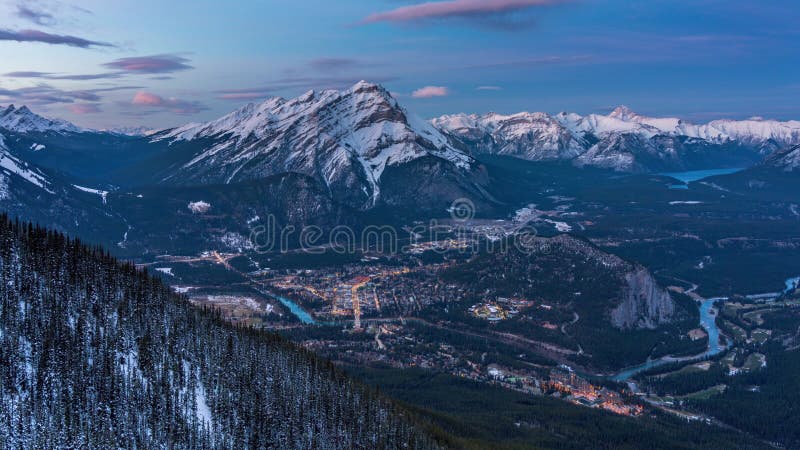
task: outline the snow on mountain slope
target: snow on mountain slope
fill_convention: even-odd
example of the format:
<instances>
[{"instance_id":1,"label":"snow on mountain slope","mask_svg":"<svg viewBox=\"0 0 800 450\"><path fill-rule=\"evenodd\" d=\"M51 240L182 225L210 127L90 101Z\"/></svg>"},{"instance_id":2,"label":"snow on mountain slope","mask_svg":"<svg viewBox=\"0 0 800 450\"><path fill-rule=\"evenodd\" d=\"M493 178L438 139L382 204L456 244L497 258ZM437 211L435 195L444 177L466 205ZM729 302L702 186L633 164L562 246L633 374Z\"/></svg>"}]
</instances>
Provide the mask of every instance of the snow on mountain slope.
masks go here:
<instances>
[{"instance_id":1,"label":"snow on mountain slope","mask_svg":"<svg viewBox=\"0 0 800 450\"><path fill-rule=\"evenodd\" d=\"M152 135L153 142L168 142L175 152L195 145L192 155L162 181L170 183L228 183L260 179L284 172L295 172L318 178L329 190L341 192L349 197L365 197L374 205L379 198L381 177L387 167L405 164L422 158L431 157L444 161L455 170L469 171L475 160L455 146L453 141L429 123L406 112L384 88L363 81L344 91L327 90L320 92L311 91L294 99L273 98L259 104L251 104L209 123L188 125Z\"/></svg>"},{"instance_id":2,"label":"snow on mountain slope","mask_svg":"<svg viewBox=\"0 0 800 450\"><path fill-rule=\"evenodd\" d=\"M800 171L800 145L796 145L777 152L776 152L768 157L764 162L763 165L780 169L786 172L791 172Z\"/></svg>"},{"instance_id":3,"label":"snow on mountain slope","mask_svg":"<svg viewBox=\"0 0 800 450\"><path fill-rule=\"evenodd\" d=\"M705 135L710 136L714 135L727 137L731 139L754 144L769 140L775 141L782 145L794 145L800 143L800 121L792 121L782 122L771 120L767 120L760 118L753 118L741 121L727 120L715 120L702 127Z\"/></svg>"},{"instance_id":4,"label":"snow on mountain slope","mask_svg":"<svg viewBox=\"0 0 800 450\"><path fill-rule=\"evenodd\" d=\"M148 136L155 133L160 131L149 127L141 126L134 126L126 127L120 127L112 128L101 130L103 132L119 135L126 136L138 137L143 136Z\"/></svg>"},{"instance_id":5,"label":"snow on mountain slope","mask_svg":"<svg viewBox=\"0 0 800 450\"><path fill-rule=\"evenodd\" d=\"M544 113L530 113L524 112L507 116L494 113L490 113L482 116L461 114L442 117L431 121L432 124L455 135L474 147L478 153L489 153L522 157L529 160L570 159L582 154L587 144L583 139L572 132L556 119Z\"/></svg>"},{"instance_id":6,"label":"snow on mountain slope","mask_svg":"<svg viewBox=\"0 0 800 450\"><path fill-rule=\"evenodd\" d=\"M2 189L5 193L4 197L8 196L8 189L9 177L14 175L52 194L54 193L50 188L50 182L45 175L35 169L30 168L28 164L11 155L5 145L4 138L0 134L0 168L6 176L3 180L4 188Z\"/></svg>"},{"instance_id":7,"label":"snow on mountain slope","mask_svg":"<svg viewBox=\"0 0 800 450\"><path fill-rule=\"evenodd\" d=\"M520 113L507 116L491 113L484 115L449 115L430 120L436 127L465 141L479 153L511 155L531 160L563 159L574 160L577 165L592 165L622 171L646 171L655 167L690 167L699 160L713 163L713 158L720 158L720 164L731 164L735 161L757 160L779 148L800 143L800 121L781 122L756 118L741 121L718 120L698 125L676 118L656 118L639 115L623 105L606 115L593 114L585 116L563 112L553 116L543 113ZM742 148L749 148L752 156L742 155ZM682 152L690 155L689 161Z\"/></svg>"},{"instance_id":8,"label":"snow on mountain slope","mask_svg":"<svg viewBox=\"0 0 800 450\"><path fill-rule=\"evenodd\" d=\"M50 132L63 133L65 132L76 133L87 131L63 120L46 118L34 113L25 106L16 108L13 104L4 109L0 108L0 127L10 131L19 133L42 132Z\"/></svg>"}]
</instances>

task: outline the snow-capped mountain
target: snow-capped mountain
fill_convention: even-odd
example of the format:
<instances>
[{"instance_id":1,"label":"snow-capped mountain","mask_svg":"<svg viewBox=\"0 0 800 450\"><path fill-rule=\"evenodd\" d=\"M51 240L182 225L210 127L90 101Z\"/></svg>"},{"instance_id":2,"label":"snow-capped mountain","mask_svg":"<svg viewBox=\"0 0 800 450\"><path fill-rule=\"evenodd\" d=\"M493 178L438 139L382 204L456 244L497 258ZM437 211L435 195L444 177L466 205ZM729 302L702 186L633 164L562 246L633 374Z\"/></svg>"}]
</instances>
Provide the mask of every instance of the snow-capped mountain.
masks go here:
<instances>
[{"instance_id":1,"label":"snow-capped mountain","mask_svg":"<svg viewBox=\"0 0 800 450\"><path fill-rule=\"evenodd\" d=\"M336 198L363 210L375 206L385 195L382 189L388 172L395 172L410 165L426 166L424 176L446 178L447 173L469 185L476 165L474 160L459 147L460 143L444 134L429 123L406 112L384 88L363 81L344 91L328 90L319 92L311 91L294 99L272 98L258 104L249 104L217 120L208 123L187 125L155 134L150 139L156 143L169 143L172 153L188 156L174 164L161 182L180 184L224 184L257 180L283 173L298 173L315 178ZM419 180L406 179L410 187L426 183Z\"/></svg>"},{"instance_id":2,"label":"snow-capped mountain","mask_svg":"<svg viewBox=\"0 0 800 450\"><path fill-rule=\"evenodd\" d=\"M13 132L20 133L28 133L35 132L44 133L48 132L61 133L78 133L87 131L69 122L58 119L49 119L34 113L26 106L22 106L17 109L14 105L10 105L4 109L0 108L0 128Z\"/></svg>"},{"instance_id":3,"label":"snow-capped mountain","mask_svg":"<svg viewBox=\"0 0 800 450\"><path fill-rule=\"evenodd\" d=\"M708 165L752 164L780 148L800 143L800 121L781 122L756 118L741 121L719 120L699 125L676 118L656 118L639 115L623 105L606 115L593 114L585 116L572 113L562 113L552 116L545 113L520 113L508 116L491 113L482 116L461 114L440 117L430 121L438 128L471 144L476 152L515 156L530 160L573 160L579 166L595 166L622 171L648 171L652 170L693 168Z\"/></svg>"},{"instance_id":4,"label":"snow-capped mountain","mask_svg":"<svg viewBox=\"0 0 800 450\"><path fill-rule=\"evenodd\" d=\"M514 156L530 160L571 159L583 153L588 145L586 141L554 118L544 113L528 113L524 112L508 116L492 113L481 116L460 114L447 116L432 120L433 125L457 136L479 153L487 153Z\"/></svg>"}]
</instances>

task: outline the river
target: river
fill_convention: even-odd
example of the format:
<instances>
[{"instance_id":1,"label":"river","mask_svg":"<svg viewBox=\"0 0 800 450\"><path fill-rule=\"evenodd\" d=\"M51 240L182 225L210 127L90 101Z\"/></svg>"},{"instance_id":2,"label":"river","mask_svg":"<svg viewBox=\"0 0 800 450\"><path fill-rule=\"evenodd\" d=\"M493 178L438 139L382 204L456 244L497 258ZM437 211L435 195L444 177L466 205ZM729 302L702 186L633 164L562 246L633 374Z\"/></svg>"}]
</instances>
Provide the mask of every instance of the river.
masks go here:
<instances>
[{"instance_id":1,"label":"river","mask_svg":"<svg viewBox=\"0 0 800 450\"><path fill-rule=\"evenodd\" d=\"M783 293L788 293L791 291L800 287L800 277L795 277L797 278L793 278L786 280L786 288Z\"/></svg>"},{"instance_id":2,"label":"river","mask_svg":"<svg viewBox=\"0 0 800 450\"><path fill-rule=\"evenodd\" d=\"M704 328L708 335L708 348L702 353L697 355L686 357L679 357L667 356L657 359L647 361L639 365L625 369L610 378L615 381L625 381L647 370L667 364L675 362L685 362L698 361L719 354L727 348L720 340L720 331L716 323L716 318L717 310L713 307L715 302L727 300L727 297L716 297L702 300L700 307L700 325ZM786 286L785 294L795 288L800 284L800 277L787 279L785 282ZM781 294L769 294L776 297ZM760 297L758 295L750 297Z\"/></svg>"},{"instance_id":3,"label":"river","mask_svg":"<svg viewBox=\"0 0 800 450\"><path fill-rule=\"evenodd\" d=\"M311 315L295 302L285 297L278 295L271 294L272 296L281 302L285 306L289 309L292 314L296 316L301 323L308 325L316 325L317 323Z\"/></svg>"},{"instance_id":4,"label":"river","mask_svg":"<svg viewBox=\"0 0 800 450\"><path fill-rule=\"evenodd\" d=\"M639 365L626 369L610 378L615 381L626 381L631 378L640 373L656 367L675 362L699 360L718 354L726 348L720 341L720 331L716 324L716 309L713 307L715 302L719 300L725 300L725 298L713 298L703 300L700 305L700 324L705 330L708 335L708 347L703 353L687 357L679 357L667 356L657 359L649 360Z\"/></svg>"}]
</instances>

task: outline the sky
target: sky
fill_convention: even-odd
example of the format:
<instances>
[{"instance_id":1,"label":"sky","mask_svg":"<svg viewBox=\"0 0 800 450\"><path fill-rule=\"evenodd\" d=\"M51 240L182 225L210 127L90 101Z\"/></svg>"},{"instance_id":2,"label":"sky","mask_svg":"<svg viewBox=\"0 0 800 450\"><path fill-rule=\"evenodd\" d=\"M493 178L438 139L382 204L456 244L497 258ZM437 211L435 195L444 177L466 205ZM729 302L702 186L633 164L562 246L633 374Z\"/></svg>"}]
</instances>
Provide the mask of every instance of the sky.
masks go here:
<instances>
[{"instance_id":1,"label":"sky","mask_svg":"<svg viewBox=\"0 0 800 450\"><path fill-rule=\"evenodd\" d=\"M697 122L721 118L763 117L783 120L800 119L800 14L795 0L431 0L256 0L223 2L206 0L0 0L0 105L25 104L38 113L98 129L126 126L166 127L216 118L245 104L274 96L293 97L311 89L343 89L362 79L384 85L406 109L427 118L445 114L525 111L603 113L623 104L645 115L678 117Z\"/></svg>"}]
</instances>

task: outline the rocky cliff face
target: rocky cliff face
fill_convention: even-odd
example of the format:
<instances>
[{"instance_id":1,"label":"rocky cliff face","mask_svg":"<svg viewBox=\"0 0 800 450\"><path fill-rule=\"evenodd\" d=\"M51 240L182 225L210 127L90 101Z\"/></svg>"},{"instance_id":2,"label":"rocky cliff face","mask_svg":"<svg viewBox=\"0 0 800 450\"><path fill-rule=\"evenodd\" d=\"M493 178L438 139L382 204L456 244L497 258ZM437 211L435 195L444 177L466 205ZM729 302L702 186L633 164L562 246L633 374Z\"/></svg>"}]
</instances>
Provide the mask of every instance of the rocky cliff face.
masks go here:
<instances>
[{"instance_id":1,"label":"rocky cliff face","mask_svg":"<svg viewBox=\"0 0 800 450\"><path fill-rule=\"evenodd\" d=\"M654 329L663 324L671 322L676 314L675 303L667 291L659 286L649 272L643 268L639 268L624 275L625 285L623 289L621 303L611 311L611 321L614 326L621 329Z\"/></svg>"}]
</instances>

